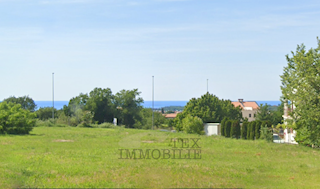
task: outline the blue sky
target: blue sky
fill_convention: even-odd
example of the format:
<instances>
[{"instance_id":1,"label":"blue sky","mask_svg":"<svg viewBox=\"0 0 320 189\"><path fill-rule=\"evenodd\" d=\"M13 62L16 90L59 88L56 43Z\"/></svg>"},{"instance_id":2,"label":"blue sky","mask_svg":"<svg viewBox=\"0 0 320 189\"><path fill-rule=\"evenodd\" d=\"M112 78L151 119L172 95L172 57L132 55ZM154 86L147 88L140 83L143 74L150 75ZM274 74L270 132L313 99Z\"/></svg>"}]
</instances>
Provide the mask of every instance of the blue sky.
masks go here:
<instances>
[{"instance_id":1,"label":"blue sky","mask_svg":"<svg viewBox=\"0 0 320 189\"><path fill-rule=\"evenodd\" d=\"M155 75L155 100L188 100L194 97L199 97L207 91L207 79L209 79L209 91L220 98L235 100L242 98L246 100L278 100L281 95L280 86L280 76L286 63L285 55L296 49L297 44L304 43L308 49L317 45L316 37L320 35L320 1L305 1L287 0L279 1L269 0L265 1L249 0L138 0L134 1L116 0L0 0L0 60L1 68L0 81L0 100L13 95L18 96L28 95L35 100L52 100L52 72L55 72L55 100L67 100L81 93L90 92L94 87L109 88L115 93L121 90L138 88L144 100L152 100L152 75Z\"/></svg>"}]
</instances>

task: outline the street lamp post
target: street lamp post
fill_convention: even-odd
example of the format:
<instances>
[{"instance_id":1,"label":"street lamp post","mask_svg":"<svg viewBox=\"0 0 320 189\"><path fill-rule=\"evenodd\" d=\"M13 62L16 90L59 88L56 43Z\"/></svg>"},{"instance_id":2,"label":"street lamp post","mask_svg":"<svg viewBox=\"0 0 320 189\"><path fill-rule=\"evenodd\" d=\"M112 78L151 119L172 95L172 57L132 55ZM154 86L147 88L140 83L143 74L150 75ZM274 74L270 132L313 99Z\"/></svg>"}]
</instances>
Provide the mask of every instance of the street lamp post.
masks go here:
<instances>
[{"instance_id":1,"label":"street lamp post","mask_svg":"<svg viewBox=\"0 0 320 189\"><path fill-rule=\"evenodd\" d=\"M154 76L152 76L152 130L154 130Z\"/></svg>"},{"instance_id":2,"label":"street lamp post","mask_svg":"<svg viewBox=\"0 0 320 189\"><path fill-rule=\"evenodd\" d=\"M207 94L208 92L208 78L207 80Z\"/></svg>"},{"instance_id":3,"label":"street lamp post","mask_svg":"<svg viewBox=\"0 0 320 189\"><path fill-rule=\"evenodd\" d=\"M54 73L52 73L52 119L54 119Z\"/></svg>"}]
</instances>

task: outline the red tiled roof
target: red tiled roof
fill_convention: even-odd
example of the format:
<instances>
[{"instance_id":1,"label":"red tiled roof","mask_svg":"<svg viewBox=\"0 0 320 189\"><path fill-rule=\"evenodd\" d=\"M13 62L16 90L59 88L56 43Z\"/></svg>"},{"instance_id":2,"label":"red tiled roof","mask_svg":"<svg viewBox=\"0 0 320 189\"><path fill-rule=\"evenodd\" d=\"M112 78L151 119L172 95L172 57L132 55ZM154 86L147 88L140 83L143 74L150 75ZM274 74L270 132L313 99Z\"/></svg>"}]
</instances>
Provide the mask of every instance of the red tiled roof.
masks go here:
<instances>
[{"instance_id":1,"label":"red tiled roof","mask_svg":"<svg viewBox=\"0 0 320 189\"><path fill-rule=\"evenodd\" d=\"M232 102L232 104L236 107L240 106L241 108L246 107L252 107L254 109L259 109L259 107L257 103L253 101L251 101L245 102L245 101L242 103L241 103L237 101L236 102Z\"/></svg>"},{"instance_id":2,"label":"red tiled roof","mask_svg":"<svg viewBox=\"0 0 320 189\"><path fill-rule=\"evenodd\" d=\"M176 117L178 113L172 113L168 114L164 114L165 118L175 118Z\"/></svg>"}]
</instances>

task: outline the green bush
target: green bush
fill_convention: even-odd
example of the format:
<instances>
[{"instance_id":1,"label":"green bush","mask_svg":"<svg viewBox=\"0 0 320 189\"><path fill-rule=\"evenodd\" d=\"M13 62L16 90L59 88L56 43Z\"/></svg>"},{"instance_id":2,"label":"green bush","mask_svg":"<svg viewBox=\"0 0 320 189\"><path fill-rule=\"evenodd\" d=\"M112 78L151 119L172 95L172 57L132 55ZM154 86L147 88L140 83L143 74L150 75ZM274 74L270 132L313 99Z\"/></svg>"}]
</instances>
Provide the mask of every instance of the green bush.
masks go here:
<instances>
[{"instance_id":1,"label":"green bush","mask_svg":"<svg viewBox=\"0 0 320 189\"><path fill-rule=\"evenodd\" d=\"M261 121L256 121L255 130L255 139L259 139L260 138L260 134L261 130L260 132L262 123Z\"/></svg>"},{"instance_id":2,"label":"green bush","mask_svg":"<svg viewBox=\"0 0 320 189\"><path fill-rule=\"evenodd\" d=\"M36 121L36 114L32 113L28 110L21 108L21 105L12 103L10 103L4 102L0 103L0 133L5 134L28 134L32 130L35 125Z\"/></svg>"},{"instance_id":3,"label":"green bush","mask_svg":"<svg viewBox=\"0 0 320 189\"><path fill-rule=\"evenodd\" d=\"M233 120L232 122L230 134L231 137L234 138L238 139L240 136L240 128L239 121L237 120Z\"/></svg>"},{"instance_id":4,"label":"green bush","mask_svg":"<svg viewBox=\"0 0 320 189\"><path fill-rule=\"evenodd\" d=\"M251 122L250 135L250 140L255 140L255 134L256 122L254 121Z\"/></svg>"},{"instance_id":5,"label":"green bush","mask_svg":"<svg viewBox=\"0 0 320 189\"><path fill-rule=\"evenodd\" d=\"M269 142L273 142L273 135L272 128L266 126L262 126L260 130L260 139L265 140Z\"/></svg>"},{"instance_id":6,"label":"green bush","mask_svg":"<svg viewBox=\"0 0 320 189\"><path fill-rule=\"evenodd\" d=\"M37 114L37 118L41 120L45 120L52 119L52 107L47 107L43 108L40 108L36 111L34 112ZM57 118L58 116L57 111L54 107L54 117Z\"/></svg>"},{"instance_id":7,"label":"green bush","mask_svg":"<svg viewBox=\"0 0 320 189\"><path fill-rule=\"evenodd\" d=\"M226 123L228 120L228 118L227 117L223 118L223 119L221 123L221 136L225 136L226 135L225 132Z\"/></svg>"},{"instance_id":8,"label":"green bush","mask_svg":"<svg viewBox=\"0 0 320 189\"><path fill-rule=\"evenodd\" d=\"M226 121L225 126L225 137L230 137L231 128L232 122L233 121L230 120Z\"/></svg>"},{"instance_id":9,"label":"green bush","mask_svg":"<svg viewBox=\"0 0 320 189\"><path fill-rule=\"evenodd\" d=\"M53 119L43 120L39 120L39 118L36 122L35 126L40 127L40 126L53 127L55 124Z\"/></svg>"},{"instance_id":10,"label":"green bush","mask_svg":"<svg viewBox=\"0 0 320 189\"><path fill-rule=\"evenodd\" d=\"M49 119L47 120L37 120L35 126L38 127L42 126L47 127L67 127L68 125L66 124L57 122L58 120Z\"/></svg>"},{"instance_id":11,"label":"green bush","mask_svg":"<svg viewBox=\"0 0 320 189\"><path fill-rule=\"evenodd\" d=\"M249 122L245 121L242 123L241 130L241 138L243 139L247 139L247 131L248 123Z\"/></svg>"},{"instance_id":12,"label":"green bush","mask_svg":"<svg viewBox=\"0 0 320 189\"><path fill-rule=\"evenodd\" d=\"M98 128L113 128L118 127L113 124L114 123L104 122L106 123L102 123L98 125Z\"/></svg>"},{"instance_id":13,"label":"green bush","mask_svg":"<svg viewBox=\"0 0 320 189\"><path fill-rule=\"evenodd\" d=\"M236 120L236 133L237 139L239 139L241 135L240 121L238 120Z\"/></svg>"},{"instance_id":14,"label":"green bush","mask_svg":"<svg viewBox=\"0 0 320 189\"><path fill-rule=\"evenodd\" d=\"M247 127L247 137L246 137L249 141L250 139L250 132L251 130L252 122L248 122Z\"/></svg>"},{"instance_id":15,"label":"green bush","mask_svg":"<svg viewBox=\"0 0 320 189\"><path fill-rule=\"evenodd\" d=\"M230 137L232 138L236 138L236 124L237 124L235 120L232 120L231 122Z\"/></svg>"},{"instance_id":16,"label":"green bush","mask_svg":"<svg viewBox=\"0 0 320 189\"><path fill-rule=\"evenodd\" d=\"M188 115L182 120L183 130L185 133L194 134L203 134L203 132L202 132L204 129L203 122L200 118L191 116L192 115Z\"/></svg>"}]
</instances>

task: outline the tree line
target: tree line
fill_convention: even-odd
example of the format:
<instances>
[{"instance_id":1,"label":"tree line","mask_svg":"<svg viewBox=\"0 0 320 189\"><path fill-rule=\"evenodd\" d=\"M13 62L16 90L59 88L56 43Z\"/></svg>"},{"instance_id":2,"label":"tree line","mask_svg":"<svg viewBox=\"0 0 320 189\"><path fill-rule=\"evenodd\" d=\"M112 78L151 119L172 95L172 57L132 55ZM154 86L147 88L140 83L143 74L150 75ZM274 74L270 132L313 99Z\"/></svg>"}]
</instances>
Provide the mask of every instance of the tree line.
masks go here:
<instances>
[{"instance_id":1,"label":"tree line","mask_svg":"<svg viewBox=\"0 0 320 189\"><path fill-rule=\"evenodd\" d=\"M272 130L271 126L272 126L270 121L262 121L258 120L249 122L246 120L240 125L239 121L237 120L231 120L227 118L224 118L221 123L221 135L226 137L229 138L234 138L238 139L251 140L264 139L268 141L272 141Z\"/></svg>"},{"instance_id":2,"label":"tree line","mask_svg":"<svg viewBox=\"0 0 320 189\"><path fill-rule=\"evenodd\" d=\"M96 88L85 94L81 93L77 96L70 99L68 104L59 110L51 108L53 107L40 108L36 110L36 106L33 100L29 96L19 97L10 97L4 100L5 103L13 104L19 104L21 110L25 110L32 113L30 119L36 119L46 121L47 126L51 126L58 124L73 126L80 126L89 127L109 122L110 127L116 117L119 125L124 125L125 128L151 129L152 123L152 113L154 113L154 126L157 128L169 128L188 133L204 134L203 123L210 122L219 123L227 121L227 125L222 130L223 136L239 138L240 134L240 123L244 121L240 107L234 107L230 100L219 99L217 96L207 93L198 98L192 98L184 108L183 112L178 114L174 120L166 119L161 112L153 112L151 108L142 108L143 99L139 97L140 93L138 89L128 90L122 90L114 95L109 88L104 89L100 88ZM272 123L279 123L278 117L281 116L281 107L278 111L270 112L267 105L261 105L257 118L262 121L268 121ZM52 111L54 111L54 122L51 120L52 116Z\"/></svg>"},{"instance_id":3,"label":"tree line","mask_svg":"<svg viewBox=\"0 0 320 189\"><path fill-rule=\"evenodd\" d=\"M85 94L81 93L77 96L70 99L68 105L66 105L60 110L50 107L41 108L37 109L36 105L33 99L28 96L18 97L13 96L3 100L0 107L0 133L15 134L28 134L36 124L38 119L42 123L41 121L48 126L52 126L56 124L90 127L93 125L108 123L112 124L116 117L118 125L122 125L127 128L150 129L152 124L152 109L142 107L143 100L140 96L138 89L128 90L122 90L113 95L110 88L96 88ZM159 112L154 112L154 127L164 127L168 125L168 120ZM52 120L52 112L54 112L54 120Z\"/></svg>"}]
</instances>

